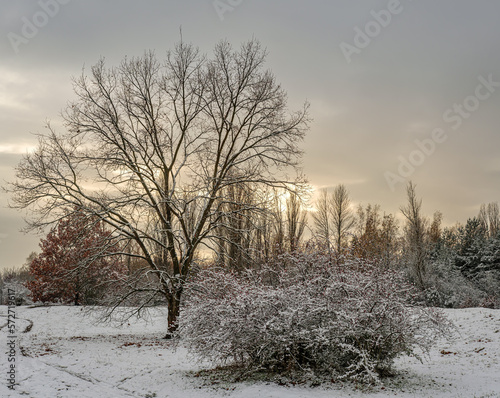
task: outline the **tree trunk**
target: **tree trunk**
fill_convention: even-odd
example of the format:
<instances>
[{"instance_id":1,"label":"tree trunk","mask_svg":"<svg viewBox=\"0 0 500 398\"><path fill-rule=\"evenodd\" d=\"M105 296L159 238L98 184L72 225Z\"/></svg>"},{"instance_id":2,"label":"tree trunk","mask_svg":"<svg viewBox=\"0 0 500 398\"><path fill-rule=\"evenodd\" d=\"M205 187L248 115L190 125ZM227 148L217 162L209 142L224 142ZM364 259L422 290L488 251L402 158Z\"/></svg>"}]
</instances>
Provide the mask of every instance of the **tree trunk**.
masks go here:
<instances>
[{"instance_id":1,"label":"tree trunk","mask_svg":"<svg viewBox=\"0 0 500 398\"><path fill-rule=\"evenodd\" d=\"M173 337L173 335L177 329L178 325L177 321L179 316L180 310L180 305L181 291L175 291L175 292L167 296L168 308L168 330L165 339L169 339Z\"/></svg>"}]
</instances>

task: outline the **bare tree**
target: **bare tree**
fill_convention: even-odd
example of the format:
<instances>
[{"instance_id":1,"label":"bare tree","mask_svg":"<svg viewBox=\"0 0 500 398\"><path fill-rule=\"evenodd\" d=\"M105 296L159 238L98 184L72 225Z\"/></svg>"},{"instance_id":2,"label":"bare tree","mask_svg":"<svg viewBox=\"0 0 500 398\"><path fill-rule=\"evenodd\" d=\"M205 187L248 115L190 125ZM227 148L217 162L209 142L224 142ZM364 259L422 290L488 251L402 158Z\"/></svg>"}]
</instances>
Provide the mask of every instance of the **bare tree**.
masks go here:
<instances>
[{"instance_id":1,"label":"bare tree","mask_svg":"<svg viewBox=\"0 0 500 398\"><path fill-rule=\"evenodd\" d=\"M421 205L422 201L417 198L414 184L410 181L407 186L407 195L408 203L400 209L406 219L406 233L407 259L410 270L415 281L420 288L425 288L425 284L427 271L427 248L426 239L427 223L425 219L421 214Z\"/></svg>"},{"instance_id":2,"label":"bare tree","mask_svg":"<svg viewBox=\"0 0 500 398\"><path fill-rule=\"evenodd\" d=\"M260 227L258 221L261 212L265 212L266 208L261 204L256 192L255 187L243 183L236 185L232 185L226 188L221 199L223 202L219 204L219 213L220 222L215 234L214 245L217 245L216 254L216 263L224 267L238 271L238 272L248 268L254 260L254 241L256 232Z\"/></svg>"},{"instance_id":3,"label":"bare tree","mask_svg":"<svg viewBox=\"0 0 500 398\"><path fill-rule=\"evenodd\" d=\"M297 193L291 192L289 196L286 200L286 212L288 247L290 252L296 251L299 247L307 222L307 211L302 208L301 201Z\"/></svg>"},{"instance_id":4,"label":"bare tree","mask_svg":"<svg viewBox=\"0 0 500 398\"><path fill-rule=\"evenodd\" d=\"M224 201L219 207L220 219L213 244L216 248L215 255L215 262L220 266L239 272L252 267L259 266L268 261L274 256L282 253L286 250L295 250L301 241L306 225L307 214L302 205L300 192L292 190L288 192L276 189L260 189L254 184L240 184L231 187L221 196ZM285 193L289 195L288 199L283 199Z\"/></svg>"},{"instance_id":5,"label":"bare tree","mask_svg":"<svg viewBox=\"0 0 500 398\"><path fill-rule=\"evenodd\" d=\"M393 214L384 214L381 224L381 240L382 244L381 261L382 266L386 268L394 268L400 259L400 252L401 240L398 235L398 224Z\"/></svg>"},{"instance_id":6,"label":"bare tree","mask_svg":"<svg viewBox=\"0 0 500 398\"><path fill-rule=\"evenodd\" d=\"M354 224L354 218L350 204L349 193L343 184L336 186L333 192L329 193L324 188L320 193L320 197L316 203L317 211L313 216L315 224L315 231L321 242L329 248L333 242L336 250L339 254L347 245L348 235Z\"/></svg>"},{"instance_id":7,"label":"bare tree","mask_svg":"<svg viewBox=\"0 0 500 398\"><path fill-rule=\"evenodd\" d=\"M254 258L260 263L268 262L275 253L276 246L274 244L274 231L276 224L276 217L274 206L276 204L277 200L272 190L267 188L261 191L261 200L266 211L261 211L254 215L254 227L255 225L254 234Z\"/></svg>"},{"instance_id":8,"label":"bare tree","mask_svg":"<svg viewBox=\"0 0 500 398\"><path fill-rule=\"evenodd\" d=\"M441 225L442 219L442 214L440 211L436 211L433 216L433 219L429 229L429 240L431 244L436 245L439 241L441 237L442 233Z\"/></svg>"},{"instance_id":9,"label":"bare tree","mask_svg":"<svg viewBox=\"0 0 500 398\"><path fill-rule=\"evenodd\" d=\"M290 167L297 166L301 152L297 144L303 139L308 123L307 106L295 113L288 113L286 94L269 71L264 70L266 53L254 39L235 50L225 41L217 45L211 58L202 56L194 47L180 42L162 64L152 52L138 58L126 59L117 67L107 68L103 59L73 82L77 99L63 112L67 132L58 134L48 124L49 132L40 136L37 150L24 156L17 168L17 179L9 186L13 196L13 207L32 210L29 228L39 228L52 223L75 208L98 217L109 226L121 241L133 241L139 249L137 256L149 265L150 273L156 276L157 283L150 296L161 294L168 303L168 336L176 329L183 286L190 272L198 250L214 237L220 220L219 204L225 201L222 197L229 187L241 184L254 184L286 188L291 181L287 176Z\"/></svg>"},{"instance_id":10,"label":"bare tree","mask_svg":"<svg viewBox=\"0 0 500 398\"><path fill-rule=\"evenodd\" d=\"M481 205L478 217L484 229L489 237L493 237L497 235L500 230L500 212L499 207L497 201L492 203L484 204Z\"/></svg>"},{"instance_id":11,"label":"bare tree","mask_svg":"<svg viewBox=\"0 0 500 398\"><path fill-rule=\"evenodd\" d=\"M360 204L357 209L357 215L355 221L356 227L356 231L351 243L351 248L354 255L360 258L372 260L381 260L383 248L384 245L382 237L382 220L380 214L380 205L376 204L376 205L369 204L364 207Z\"/></svg>"},{"instance_id":12,"label":"bare tree","mask_svg":"<svg viewBox=\"0 0 500 398\"><path fill-rule=\"evenodd\" d=\"M340 253L347 238L348 233L354 224L354 219L350 205L349 193L343 184L339 184L335 189L331 198L332 216L332 221L335 235L337 252Z\"/></svg>"},{"instance_id":13,"label":"bare tree","mask_svg":"<svg viewBox=\"0 0 500 398\"><path fill-rule=\"evenodd\" d=\"M325 248L329 251L331 247L332 232L332 221L331 216L329 194L327 189L324 188L319 191L319 197L315 203L316 211L312 213L312 217L314 222L314 233L319 242L321 246Z\"/></svg>"}]
</instances>

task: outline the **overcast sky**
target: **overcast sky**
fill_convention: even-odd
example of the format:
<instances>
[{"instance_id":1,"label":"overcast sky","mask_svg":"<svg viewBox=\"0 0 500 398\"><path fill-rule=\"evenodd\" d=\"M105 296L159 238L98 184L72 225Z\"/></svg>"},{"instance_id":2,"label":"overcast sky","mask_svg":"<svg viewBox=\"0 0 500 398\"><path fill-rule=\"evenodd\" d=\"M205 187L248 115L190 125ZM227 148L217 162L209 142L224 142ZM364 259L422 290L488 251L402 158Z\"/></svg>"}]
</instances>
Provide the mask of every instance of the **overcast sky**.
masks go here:
<instances>
[{"instance_id":1,"label":"overcast sky","mask_svg":"<svg viewBox=\"0 0 500 398\"><path fill-rule=\"evenodd\" d=\"M255 36L269 51L267 64L289 95L290 109L300 108L304 101L310 101L313 122L304 144L304 171L315 188L346 184L355 203L379 203L384 211L396 213L405 200L404 183L408 178L416 182L418 195L423 198L423 210L430 217L435 210L443 211L445 224L463 222L477 214L480 204L500 201L500 2L496 0L384 0L380 1L288 0L156 0L152 1L52 0L18 0L0 2L0 181L12 180L15 166L23 154L37 143L34 134L43 132L45 119L58 126L60 111L72 97L71 78L103 56L109 65L117 64L126 56L142 55L146 49L153 49L160 57L178 41L180 26L185 41L193 43L207 54L220 39L226 39L236 46ZM0 268L21 265L32 250L38 250L39 236L21 234L23 214L7 208L8 196L2 192L0 196Z\"/></svg>"}]
</instances>

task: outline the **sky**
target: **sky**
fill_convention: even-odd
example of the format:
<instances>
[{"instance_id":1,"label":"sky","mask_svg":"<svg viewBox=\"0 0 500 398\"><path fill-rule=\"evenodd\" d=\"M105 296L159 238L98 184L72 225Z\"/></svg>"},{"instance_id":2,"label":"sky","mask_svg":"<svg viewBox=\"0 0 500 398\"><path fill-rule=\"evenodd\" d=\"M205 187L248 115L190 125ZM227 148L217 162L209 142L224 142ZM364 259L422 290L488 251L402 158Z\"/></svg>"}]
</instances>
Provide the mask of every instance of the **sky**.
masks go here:
<instances>
[{"instance_id":1,"label":"sky","mask_svg":"<svg viewBox=\"0 0 500 398\"><path fill-rule=\"evenodd\" d=\"M236 47L253 37L268 50L267 66L287 92L290 110L299 110L305 101L309 102L312 121L304 143L303 171L315 189L345 184L355 204L380 204L383 211L397 214L405 201L405 185L408 180L415 182L424 214L430 216L437 210L442 211L446 226L476 216L481 204L500 201L500 3L496 0L308 0L145 0L141 1L121 0L18 0L0 2L0 182L3 186L14 178L14 169L24 154L36 146L36 134L43 133L46 120L62 130L60 113L73 97L71 79L104 57L109 66L116 65L126 56L140 56L147 50L154 50L160 58L179 41L181 28L183 39L208 54L224 38ZM0 190L0 268L21 266L30 253L38 249L39 235L21 233L24 213L8 208L9 195Z\"/></svg>"}]
</instances>

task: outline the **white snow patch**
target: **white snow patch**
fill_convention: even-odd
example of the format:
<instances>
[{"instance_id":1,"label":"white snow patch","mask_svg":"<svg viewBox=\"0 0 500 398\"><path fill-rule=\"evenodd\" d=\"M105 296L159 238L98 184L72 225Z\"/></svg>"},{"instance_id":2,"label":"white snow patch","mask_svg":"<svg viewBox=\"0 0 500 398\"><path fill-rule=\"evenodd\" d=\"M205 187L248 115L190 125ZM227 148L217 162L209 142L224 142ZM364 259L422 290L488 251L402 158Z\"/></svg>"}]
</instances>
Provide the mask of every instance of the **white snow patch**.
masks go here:
<instances>
[{"instance_id":1,"label":"white snow patch","mask_svg":"<svg viewBox=\"0 0 500 398\"><path fill-rule=\"evenodd\" d=\"M77 307L60 306L31 308L16 307L17 350L16 365L16 391L7 390L7 348L6 306L0 306L0 397L64 398L109 397L153 397L190 398L194 397L279 398L390 397L449 397L478 398L500 397L500 311L487 309L446 310L446 314L456 325L460 334L452 342L438 341L427 361L422 364L415 359L401 358L396 361L397 376L384 380L384 386L378 386L369 391L358 391L354 385L313 387L290 387L264 383L223 383L211 386L206 380L192 376L204 366L190 361L184 349L173 350L171 341L161 339L166 329L166 308L152 310L150 322L135 319L121 327L110 324L97 323ZM29 332L22 333L29 324L30 319L34 324Z\"/></svg>"}]
</instances>

